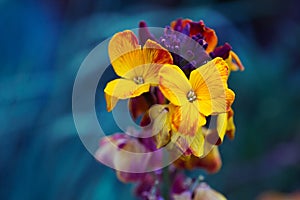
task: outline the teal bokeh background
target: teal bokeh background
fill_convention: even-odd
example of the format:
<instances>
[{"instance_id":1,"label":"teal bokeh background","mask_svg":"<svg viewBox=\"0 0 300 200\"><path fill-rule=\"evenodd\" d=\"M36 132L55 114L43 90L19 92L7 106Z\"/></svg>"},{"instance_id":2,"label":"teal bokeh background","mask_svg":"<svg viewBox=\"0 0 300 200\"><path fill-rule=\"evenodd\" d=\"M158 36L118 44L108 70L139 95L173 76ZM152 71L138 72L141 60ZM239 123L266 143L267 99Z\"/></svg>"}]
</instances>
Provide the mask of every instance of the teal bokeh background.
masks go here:
<instances>
[{"instance_id":1,"label":"teal bokeh background","mask_svg":"<svg viewBox=\"0 0 300 200\"><path fill-rule=\"evenodd\" d=\"M92 0L84 1L58 1L43 0L15 1L1 0L0 5L1 48L0 87L0 199L18 200L47 199L90 199L135 199L132 195L132 185L124 185L116 179L113 170L101 165L86 151L78 137L72 117L72 107L71 102L73 82L82 61L93 48L103 40L117 32L126 29L136 28L140 20L144 20L151 26L163 27L175 19L181 17L196 20L203 19L208 26L215 29L219 37L219 44L229 42L240 57L247 69L243 72L231 73L230 86L236 93L236 100L234 105L237 130L235 141L226 140L220 148L223 160L223 167L218 174L205 176L210 185L223 193L230 199L255 199L261 192L272 190L284 192L291 192L300 189L300 116L300 68L298 60L300 56L299 50L300 38L300 17L295 0L283 1L228 1L216 0L212 1L180 0L153 0L144 2L135 0L99 1ZM203 171L197 170L189 174L195 177ZM99 103L99 109L105 109L104 101ZM114 124L109 118L106 125ZM100 92L96 97L102 97ZM110 127L112 132L116 127Z\"/></svg>"}]
</instances>

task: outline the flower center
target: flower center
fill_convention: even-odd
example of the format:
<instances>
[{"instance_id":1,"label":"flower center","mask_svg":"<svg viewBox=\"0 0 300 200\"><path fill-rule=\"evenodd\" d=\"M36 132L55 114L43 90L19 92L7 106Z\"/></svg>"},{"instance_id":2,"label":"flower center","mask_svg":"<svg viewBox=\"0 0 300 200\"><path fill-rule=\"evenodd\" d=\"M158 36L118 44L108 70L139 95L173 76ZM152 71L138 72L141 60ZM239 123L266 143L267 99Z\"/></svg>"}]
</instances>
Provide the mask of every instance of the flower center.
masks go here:
<instances>
[{"instance_id":1,"label":"flower center","mask_svg":"<svg viewBox=\"0 0 300 200\"><path fill-rule=\"evenodd\" d=\"M197 99L197 97L194 91L192 90L190 90L187 94L187 98L189 102L192 102Z\"/></svg>"},{"instance_id":2,"label":"flower center","mask_svg":"<svg viewBox=\"0 0 300 200\"><path fill-rule=\"evenodd\" d=\"M143 84L144 82L144 81L143 77L139 76L135 77L134 77L133 81L137 84Z\"/></svg>"}]
</instances>

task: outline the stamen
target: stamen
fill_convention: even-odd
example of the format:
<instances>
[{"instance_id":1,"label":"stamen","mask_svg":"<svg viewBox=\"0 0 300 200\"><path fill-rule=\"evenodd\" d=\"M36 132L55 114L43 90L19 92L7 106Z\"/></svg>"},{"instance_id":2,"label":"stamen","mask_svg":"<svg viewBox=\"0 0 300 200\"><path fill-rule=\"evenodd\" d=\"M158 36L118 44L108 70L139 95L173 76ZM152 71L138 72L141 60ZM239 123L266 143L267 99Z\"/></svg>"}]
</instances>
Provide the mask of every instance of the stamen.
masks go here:
<instances>
[{"instance_id":1,"label":"stamen","mask_svg":"<svg viewBox=\"0 0 300 200\"><path fill-rule=\"evenodd\" d=\"M190 90L187 94L187 98L189 102L192 102L197 99L197 97L194 91L192 90Z\"/></svg>"},{"instance_id":2,"label":"stamen","mask_svg":"<svg viewBox=\"0 0 300 200\"><path fill-rule=\"evenodd\" d=\"M139 76L135 77L134 77L133 81L137 84L143 84L144 82L144 81L143 77Z\"/></svg>"}]
</instances>

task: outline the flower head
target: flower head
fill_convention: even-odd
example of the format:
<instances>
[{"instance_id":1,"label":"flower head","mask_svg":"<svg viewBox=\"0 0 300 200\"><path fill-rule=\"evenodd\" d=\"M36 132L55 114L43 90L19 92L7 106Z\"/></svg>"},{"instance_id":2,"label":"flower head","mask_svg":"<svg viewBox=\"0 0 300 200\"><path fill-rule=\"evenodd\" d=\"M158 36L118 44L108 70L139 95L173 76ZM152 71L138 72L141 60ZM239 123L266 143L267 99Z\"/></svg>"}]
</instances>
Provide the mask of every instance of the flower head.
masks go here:
<instances>
[{"instance_id":1,"label":"flower head","mask_svg":"<svg viewBox=\"0 0 300 200\"><path fill-rule=\"evenodd\" d=\"M193 21L189 19L178 19L172 22L171 23L171 27L176 31L182 32L186 32L187 28L189 30L188 35L192 37L199 38L203 39L207 45L206 50L207 52L211 52L216 46L218 42L218 39L214 30L205 26L204 22L201 20L197 22Z\"/></svg>"},{"instance_id":2,"label":"flower head","mask_svg":"<svg viewBox=\"0 0 300 200\"><path fill-rule=\"evenodd\" d=\"M228 68L225 62L221 58L217 58L191 72L189 80L182 71L181 69L174 65L166 65L159 71L160 83L159 87L164 95L172 104L176 106L175 116L173 120L175 126L179 133L185 135L194 136L201 126L205 125L206 121L205 116L226 112L229 107L232 103L234 99L234 93L228 89L227 84Z\"/></svg>"},{"instance_id":3,"label":"flower head","mask_svg":"<svg viewBox=\"0 0 300 200\"><path fill-rule=\"evenodd\" d=\"M142 141L125 134L120 133L116 133L116 134L109 136L104 137L101 141L98 149L95 154L96 159L105 164L115 169L116 169L118 179L123 182L135 182L139 181L144 178L147 173L140 173L147 170L152 166L159 166L161 162L161 154L146 154L153 151L152 145L147 141ZM142 156L133 156L137 153L145 155Z\"/></svg>"},{"instance_id":4,"label":"flower head","mask_svg":"<svg viewBox=\"0 0 300 200\"><path fill-rule=\"evenodd\" d=\"M171 54L159 44L151 40L147 40L143 48L138 44L138 40L132 31L126 31L115 34L112 38L109 44L109 56L114 70L121 78L109 82L104 90L106 96L107 108L108 112L112 110L119 99L126 99L136 97L143 93L148 92L151 86L158 86L158 73L163 64L172 64L173 60Z\"/></svg>"}]
</instances>

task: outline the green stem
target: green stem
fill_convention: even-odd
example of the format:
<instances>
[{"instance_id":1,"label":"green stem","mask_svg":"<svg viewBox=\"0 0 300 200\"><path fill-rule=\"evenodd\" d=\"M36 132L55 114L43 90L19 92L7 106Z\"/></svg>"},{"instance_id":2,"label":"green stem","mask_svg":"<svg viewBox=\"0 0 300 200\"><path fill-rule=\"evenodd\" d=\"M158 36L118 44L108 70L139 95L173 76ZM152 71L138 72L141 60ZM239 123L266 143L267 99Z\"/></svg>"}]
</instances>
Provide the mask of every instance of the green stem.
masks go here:
<instances>
[{"instance_id":1,"label":"green stem","mask_svg":"<svg viewBox=\"0 0 300 200\"><path fill-rule=\"evenodd\" d=\"M162 195L164 199L165 200L169 200L170 198L170 191L171 183L169 174L169 170L168 167L166 167L163 169L163 173L162 188Z\"/></svg>"}]
</instances>

